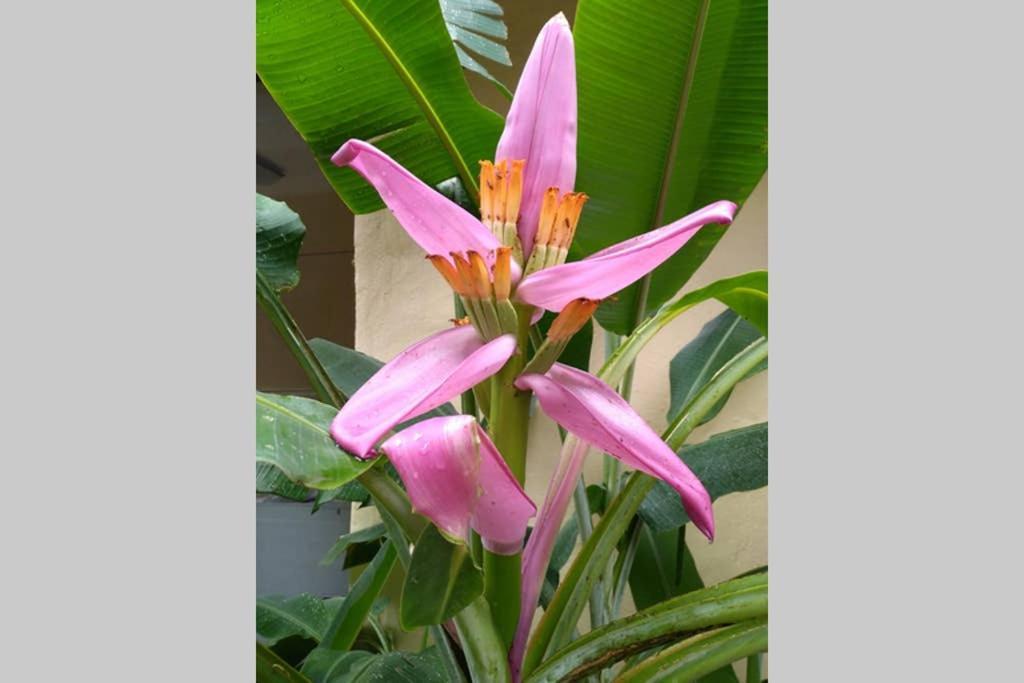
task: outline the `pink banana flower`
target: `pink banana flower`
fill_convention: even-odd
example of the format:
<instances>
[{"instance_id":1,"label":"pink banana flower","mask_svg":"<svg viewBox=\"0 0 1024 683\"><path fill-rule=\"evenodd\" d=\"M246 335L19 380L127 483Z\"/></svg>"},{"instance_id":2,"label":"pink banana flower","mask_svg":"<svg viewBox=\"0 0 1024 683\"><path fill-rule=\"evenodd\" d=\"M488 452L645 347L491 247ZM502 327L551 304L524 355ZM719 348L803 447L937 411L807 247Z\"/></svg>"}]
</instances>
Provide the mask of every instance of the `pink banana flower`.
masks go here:
<instances>
[{"instance_id":1,"label":"pink banana flower","mask_svg":"<svg viewBox=\"0 0 1024 683\"><path fill-rule=\"evenodd\" d=\"M730 224L737 206L727 201L716 202L671 223L571 263L564 263L587 196L574 191L576 156L576 87L572 33L561 13L544 26L527 61L496 151L497 163L481 162L481 219L476 218L414 176L382 151L361 140L349 140L331 158L337 166L352 168L372 184L396 218L462 300L472 323L438 333L401 352L348 400L330 426L334 441L360 458L384 452L396 466L416 509L452 539L462 539L472 527L494 553L514 554L521 548L527 520L536 510L472 416L437 418L407 427L375 450L374 446L389 430L450 400L496 373L516 352L517 319L528 314L534 322L544 309L559 313L548 332L549 362L528 365L515 384L519 390L534 392L542 409L586 445L593 445L633 467L669 482L679 493L690 518L710 539L714 527L709 495L689 469L613 389L587 373L550 362L588 320L601 300L635 282L662 264L706 224ZM522 614L513 649L513 669L522 653L548 556L586 449L585 445L561 464L524 557Z\"/></svg>"}]
</instances>

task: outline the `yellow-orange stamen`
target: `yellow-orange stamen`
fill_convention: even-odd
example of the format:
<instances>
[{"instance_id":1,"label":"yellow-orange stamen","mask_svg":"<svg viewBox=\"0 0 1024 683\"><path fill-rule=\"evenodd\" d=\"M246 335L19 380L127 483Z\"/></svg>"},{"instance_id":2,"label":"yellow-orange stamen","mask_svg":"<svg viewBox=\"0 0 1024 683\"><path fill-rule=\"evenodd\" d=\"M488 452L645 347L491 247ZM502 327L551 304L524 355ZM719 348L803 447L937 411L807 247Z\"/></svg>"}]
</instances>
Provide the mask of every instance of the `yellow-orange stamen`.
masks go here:
<instances>
[{"instance_id":1,"label":"yellow-orange stamen","mask_svg":"<svg viewBox=\"0 0 1024 683\"><path fill-rule=\"evenodd\" d=\"M454 262L463 291L463 296L475 296L476 294L473 284L473 275L472 268L467 259L461 254L454 252L450 254Z\"/></svg>"},{"instance_id":2,"label":"yellow-orange stamen","mask_svg":"<svg viewBox=\"0 0 1024 683\"><path fill-rule=\"evenodd\" d=\"M505 205L507 200L508 186L508 165L506 160L500 160L495 165L495 195L493 200L494 220L495 224L503 224L505 220Z\"/></svg>"},{"instance_id":3,"label":"yellow-orange stamen","mask_svg":"<svg viewBox=\"0 0 1024 683\"><path fill-rule=\"evenodd\" d=\"M480 254L474 251L470 251L468 255L473 274L473 285L478 297L484 299L489 299L492 295L489 271L485 261Z\"/></svg>"},{"instance_id":4,"label":"yellow-orange stamen","mask_svg":"<svg viewBox=\"0 0 1024 683\"><path fill-rule=\"evenodd\" d=\"M525 162L524 160L512 160L507 182L507 197L504 209L505 222L510 223L518 223L519 214L523 187L523 173Z\"/></svg>"},{"instance_id":5,"label":"yellow-orange stamen","mask_svg":"<svg viewBox=\"0 0 1024 683\"><path fill-rule=\"evenodd\" d=\"M465 326L470 324L470 320L469 315L461 318L452 318L448 320L456 327L460 327Z\"/></svg>"},{"instance_id":6,"label":"yellow-orange stamen","mask_svg":"<svg viewBox=\"0 0 1024 683\"><path fill-rule=\"evenodd\" d=\"M496 300L508 300L511 290L511 255L512 251L511 247L502 246L497 249L496 259L494 269L494 291Z\"/></svg>"},{"instance_id":7,"label":"yellow-orange stamen","mask_svg":"<svg viewBox=\"0 0 1024 683\"><path fill-rule=\"evenodd\" d=\"M554 342L566 341L582 328L591 317L599 304L600 300L580 298L568 303L554 320L548 330L547 337Z\"/></svg>"},{"instance_id":8,"label":"yellow-orange stamen","mask_svg":"<svg viewBox=\"0 0 1024 683\"><path fill-rule=\"evenodd\" d=\"M481 218L484 223L489 225L493 219L495 208L494 203L496 186L495 179L495 170L491 161L480 161L481 170L480 177Z\"/></svg>"},{"instance_id":9,"label":"yellow-orange stamen","mask_svg":"<svg viewBox=\"0 0 1024 683\"><path fill-rule=\"evenodd\" d=\"M549 243L551 236L554 222L558 207L558 188L552 187L546 190L543 198L535 241L536 244L545 245Z\"/></svg>"},{"instance_id":10,"label":"yellow-orange stamen","mask_svg":"<svg viewBox=\"0 0 1024 683\"><path fill-rule=\"evenodd\" d=\"M431 255L427 257L433 265L444 278L456 293L463 296L467 295L467 291L463 285L459 274L450 262L442 256L438 255Z\"/></svg>"}]
</instances>

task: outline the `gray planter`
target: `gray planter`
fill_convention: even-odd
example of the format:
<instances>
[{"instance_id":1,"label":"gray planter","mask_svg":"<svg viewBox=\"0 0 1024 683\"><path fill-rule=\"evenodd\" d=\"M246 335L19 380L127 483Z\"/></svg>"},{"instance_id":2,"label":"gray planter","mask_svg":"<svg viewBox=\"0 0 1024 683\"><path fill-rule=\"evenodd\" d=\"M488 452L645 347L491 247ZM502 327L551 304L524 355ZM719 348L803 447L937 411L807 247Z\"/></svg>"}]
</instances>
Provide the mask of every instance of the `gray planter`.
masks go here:
<instances>
[{"instance_id":1,"label":"gray planter","mask_svg":"<svg viewBox=\"0 0 1024 683\"><path fill-rule=\"evenodd\" d=\"M290 596L307 593L323 597L344 595L347 590L347 580L340 561L329 567L319 566L321 560L340 535L348 533L349 525L350 503L343 501L332 501L322 506L315 514L311 514L312 504L291 501L272 496L258 496L256 504L257 532L257 560L256 565L257 595L276 594Z\"/></svg>"}]
</instances>

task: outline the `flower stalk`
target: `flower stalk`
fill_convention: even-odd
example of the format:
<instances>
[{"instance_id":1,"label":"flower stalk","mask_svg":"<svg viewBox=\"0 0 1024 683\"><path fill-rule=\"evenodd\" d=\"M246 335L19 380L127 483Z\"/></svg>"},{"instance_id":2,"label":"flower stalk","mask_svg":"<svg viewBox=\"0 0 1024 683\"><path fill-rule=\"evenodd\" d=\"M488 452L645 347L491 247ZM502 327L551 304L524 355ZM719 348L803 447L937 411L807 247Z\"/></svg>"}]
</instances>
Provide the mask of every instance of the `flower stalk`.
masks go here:
<instances>
[{"instance_id":1,"label":"flower stalk","mask_svg":"<svg viewBox=\"0 0 1024 683\"><path fill-rule=\"evenodd\" d=\"M490 381L489 435L508 466L521 485L525 484L525 475L529 420L530 392L517 389L514 383L525 367L529 338L531 311L528 307L517 307L517 349L503 367ZM485 595L490 606L497 630L507 650L511 645L519 619L521 604L521 554L500 555L484 550Z\"/></svg>"}]
</instances>

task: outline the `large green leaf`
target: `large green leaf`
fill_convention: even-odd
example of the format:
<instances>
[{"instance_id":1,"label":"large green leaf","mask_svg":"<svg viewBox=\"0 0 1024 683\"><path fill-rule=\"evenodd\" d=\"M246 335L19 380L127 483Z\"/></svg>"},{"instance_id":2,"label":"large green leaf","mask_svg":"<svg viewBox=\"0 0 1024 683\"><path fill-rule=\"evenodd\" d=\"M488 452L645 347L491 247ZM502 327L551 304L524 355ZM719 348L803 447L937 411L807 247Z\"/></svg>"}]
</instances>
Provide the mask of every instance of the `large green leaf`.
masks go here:
<instances>
[{"instance_id":1,"label":"large green leaf","mask_svg":"<svg viewBox=\"0 0 1024 683\"><path fill-rule=\"evenodd\" d=\"M436 647L431 647L418 653L394 652L375 654L360 651L340 652L317 650L310 654L302 666L302 673L310 677L314 683L449 683L442 673L443 669Z\"/></svg>"},{"instance_id":2,"label":"large green leaf","mask_svg":"<svg viewBox=\"0 0 1024 683\"><path fill-rule=\"evenodd\" d=\"M441 9L450 35L455 45L455 50L462 66L491 80L504 92L508 92L504 85L499 81L469 53L506 66L512 66L507 49L500 41L508 37L507 27L502 19L503 11L500 5L492 0L440 0Z\"/></svg>"},{"instance_id":3,"label":"large green leaf","mask_svg":"<svg viewBox=\"0 0 1024 683\"><path fill-rule=\"evenodd\" d=\"M366 213L384 206L376 192L350 169L338 169L329 158L349 138L371 141L431 186L458 174L473 196L476 192L477 160L492 158L501 129L501 117L482 106L471 96L437 0L256 0L256 70L270 94L309 145L323 173L353 212Z\"/></svg>"},{"instance_id":4,"label":"large green leaf","mask_svg":"<svg viewBox=\"0 0 1024 683\"><path fill-rule=\"evenodd\" d=\"M660 644L675 642L689 634L712 626L765 617L768 609L768 575L760 574L729 581L672 599L627 617L619 619L577 638L548 658L525 678L525 683L552 683L565 680L576 680L638 652L642 652Z\"/></svg>"},{"instance_id":5,"label":"large green leaf","mask_svg":"<svg viewBox=\"0 0 1024 683\"><path fill-rule=\"evenodd\" d=\"M754 490L767 485L768 465L768 423L759 424L719 433L701 443L681 449L679 455L701 481L713 500L730 493ZM678 494L660 479L654 486L641 505L638 513L647 525L656 532L674 529L689 521Z\"/></svg>"},{"instance_id":6,"label":"large green leaf","mask_svg":"<svg viewBox=\"0 0 1024 683\"><path fill-rule=\"evenodd\" d=\"M256 399L257 414L256 427L256 460L276 466L292 481L312 488L333 489L351 481L374 465L374 461L362 461L341 450L329 435L328 428L337 410L312 399L294 396L286 396L257 392Z\"/></svg>"},{"instance_id":7,"label":"large green leaf","mask_svg":"<svg viewBox=\"0 0 1024 683\"><path fill-rule=\"evenodd\" d=\"M256 262L257 268L277 292L290 290L298 284L300 275L297 265L297 260L305 232L305 227L298 215L283 203L256 193Z\"/></svg>"},{"instance_id":8,"label":"large green leaf","mask_svg":"<svg viewBox=\"0 0 1024 683\"><path fill-rule=\"evenodd\" d=\"M416 627L439 624L456 614L484 592L483 574L474 565L468 548L464 544L449 543L433 525L428 525L416 543L402 593L400 609L400 617L404 629L410 630Z\"/></svg>"},{"instance_id":9,"label":"large green leaf","mask_svg":"<svg viewBox=\"0 0 1024 683\"><path fill-rule=\"evenodd\" d=\"M575 259L667 223L716 200L727 199L742 204L767 169L767 0L648 0L640 4L612 0L579 0L574 26L579 94L579 167L575 187L590 196L574 246ZM652 276L646 310L651 311L674 295L698 268L724 233L722 226L705 227ZM639 284L626 288L596 312L603 328L625 335L636 321Z\"/></svg>"},{"instance_id":10,"label":"large green leaf","mask_svg":"<svg viewBox=\"0 0 1024 683\"><path fill-rule=\"evenodd\" d=\"M285 638L297 635L320 643L327 632L332 619L340 606L342 599L337 597L326 600L306 593L293 597L289 597L274 595L258 597L256 603L256 631L261 640L268 645L272 645Z\"/></svg>"},{"instance_id":11,"label":"large green leaf","mask_svg":"<svg viewBox=\"0 0 1024 683\"><path fill-rule=\"evenodd\" d=\"M704 384L728 361L743 350L762 335L758 329L735 313L732 309L726 309L703 327L699 334L673 357L669 367L671 399L667 420L671 422ZM702 424L714 418L720 411L728 399L728 394L702 420ZM764 370L768 366L766 361L750 372L755 374Z\"/></svg>"}]
</instances>

